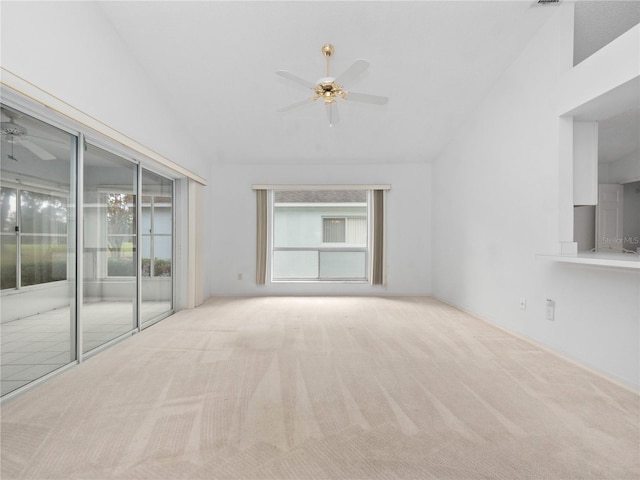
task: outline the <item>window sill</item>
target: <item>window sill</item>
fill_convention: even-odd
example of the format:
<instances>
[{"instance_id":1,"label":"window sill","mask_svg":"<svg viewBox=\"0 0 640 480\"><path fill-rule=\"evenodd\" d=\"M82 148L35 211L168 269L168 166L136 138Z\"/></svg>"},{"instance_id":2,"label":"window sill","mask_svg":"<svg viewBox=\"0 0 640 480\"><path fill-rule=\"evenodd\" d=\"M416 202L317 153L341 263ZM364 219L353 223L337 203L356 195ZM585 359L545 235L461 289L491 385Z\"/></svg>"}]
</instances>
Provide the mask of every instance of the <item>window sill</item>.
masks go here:
<instances>
[{"instance_id":1,"label":"window sill","mask_svg":"<svg viewBox=\"0 0 640 480\"><path fill-rule=\"evenodd\" d=\"M30 292L49 289L53 287L58 287L68 285L72 282L68 280L58 280L60 281L55 281L25 286L21 286L20 288L9 288L1 290L1 296L8 296L17 295Z\"/></svg>"},{"instance_id":2,"label":"window sill","mask_svg":"<svg viewBox=\"0 0 640 480\"><path fill-rule=\"evenodd\" d=\"M286 279L273 279L268 283L275 284L290 284L294 283L299 284L316 284L314 285L323 284L370 284L370 280L348 280L350 279L342 280L337 279L333 280L303 279L294 279L290 280Z\"/></svg>"},{"instance_id":3,"label":"window sill","mask_svg":"<svg viewBox=\"0 0 640 480\"><path fill-rule=\"evenodd\" d=\"M580 252L576 254L558 254L554 255L542 254L536 255L542 259L558 262L580 264L605 267L640 270L640 255L635 254L621 253L589 252Z\"/></svg>"}]
</instances>

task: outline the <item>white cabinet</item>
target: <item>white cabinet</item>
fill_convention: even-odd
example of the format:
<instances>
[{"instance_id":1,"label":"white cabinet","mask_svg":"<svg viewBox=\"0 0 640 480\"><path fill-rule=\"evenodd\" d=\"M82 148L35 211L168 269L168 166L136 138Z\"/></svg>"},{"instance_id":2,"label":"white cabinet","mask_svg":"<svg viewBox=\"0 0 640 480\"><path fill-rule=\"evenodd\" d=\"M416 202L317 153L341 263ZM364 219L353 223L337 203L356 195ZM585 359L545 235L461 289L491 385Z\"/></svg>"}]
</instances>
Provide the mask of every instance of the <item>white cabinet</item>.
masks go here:
<instances>
[{"instance_id":1,"label":"white cabinet","mask_svg":"<svg viewBox=\"0 0 640 480\"><path fill-rule=\"evenodd\" d=\"M598 200L598 123L595 121L574 121L573 128L573 205L596 205Z\"/></svg>"}]
</instances>

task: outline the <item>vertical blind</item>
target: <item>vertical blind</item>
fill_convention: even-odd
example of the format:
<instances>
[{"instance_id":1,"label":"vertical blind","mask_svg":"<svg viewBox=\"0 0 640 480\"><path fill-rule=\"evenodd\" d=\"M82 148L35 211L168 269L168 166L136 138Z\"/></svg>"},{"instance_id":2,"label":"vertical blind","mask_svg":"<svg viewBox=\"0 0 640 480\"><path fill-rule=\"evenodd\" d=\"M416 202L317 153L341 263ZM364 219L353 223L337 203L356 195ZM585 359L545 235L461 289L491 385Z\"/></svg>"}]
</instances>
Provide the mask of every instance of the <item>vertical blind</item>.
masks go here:
<instances>
[{"instance_id":1,"label":"vertical blind","mask_svg":"<svg viewBox=\"0 0 640 480\"><path fill-rule=\"evenodd\" d=\"M368 222L366 217L352 217L347 219L346 226L345 242L349 244L366 244L368 235L367 230L367 226Z\"/></svg>"},{"instance_id":2,"label":"vertical blind","mask_svg":"<svg viewBox=\"0 0 640 480\"><path fill-rule=\"evenodd\" d=\"M345 229L346 218L323 218L323 242L328 243L345 243Z\"/></svg>"}]
</instances>

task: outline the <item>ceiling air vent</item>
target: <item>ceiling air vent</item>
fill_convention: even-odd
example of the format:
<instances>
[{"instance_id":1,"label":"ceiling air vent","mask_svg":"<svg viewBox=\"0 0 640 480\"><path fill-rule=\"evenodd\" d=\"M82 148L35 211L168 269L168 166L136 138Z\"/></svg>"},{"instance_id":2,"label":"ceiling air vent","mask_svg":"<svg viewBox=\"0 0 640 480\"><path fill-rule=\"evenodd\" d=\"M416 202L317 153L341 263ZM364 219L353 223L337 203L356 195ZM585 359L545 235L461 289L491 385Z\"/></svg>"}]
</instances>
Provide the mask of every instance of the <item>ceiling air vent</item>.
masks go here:
<instances>
[{"instance_id":1,"label":"ceiling air vent","mask_svg":"<svg viewBox=\"0 0 640 480\"><path fill-rule=\"evenodd\" d=\"M559 0L538 0L537 4L548 4L559 3Z\"/></svg>"}]
</instances>

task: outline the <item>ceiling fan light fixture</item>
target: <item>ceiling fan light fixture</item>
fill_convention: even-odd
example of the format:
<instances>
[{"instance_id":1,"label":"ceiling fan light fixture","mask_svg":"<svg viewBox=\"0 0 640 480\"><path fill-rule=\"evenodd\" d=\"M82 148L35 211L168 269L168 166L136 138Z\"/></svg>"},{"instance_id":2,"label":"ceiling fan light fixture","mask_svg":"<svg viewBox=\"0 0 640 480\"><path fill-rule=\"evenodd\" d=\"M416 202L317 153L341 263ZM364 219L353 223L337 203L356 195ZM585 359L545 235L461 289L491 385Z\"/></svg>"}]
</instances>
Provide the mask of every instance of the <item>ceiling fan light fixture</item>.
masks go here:
<instances>
[{"instance_id":1,"label":"ceiling fan light fixture","mask_svg":"<svg viewBox=\"0 0 640 480\"><path fill-rule=\"evenodd\" d=\"M17 124L12 121L8 122L2 122L0 125L0 133L8 136L14 138L26 134L26 129Z\"/></svg>"},{"instance_id":2,"label":"ceiling fan light fixture","mask_svg":"<svg viewBox=\"0 0 640 480\"><path fill-rule=\"evenodd\" d=\"M318 98L322 98L326 103L335 103L337 98L341 98L344 99L346 95L346 92L329 77L322 79L314 91ZM323 83L322 80L325 80Z\"/></svg>"},{"instance_id":3,"label":"ceiling fan light fixture","mask_svg":"<svg viewBox=\"0 0 640 480\"><path fill-rule=\"evenodd\" d=\"M276 74L309 88L313 91L314 96L307 100L297 102L288 106L277 109L282 112L297 108L320 99L324 100L324 104L328 107L329 119L330 126L337 122L337 99L353 101L372 104L383 105L388 102L388 98L374 95L354 93L353 97L349 98L349 93L342 85L348 83L368 68L369 64L366 60L359 59L355 62L341 75L337 77L332 77L330 71L330 57L335 53L335 47L329 43L322 46L321 51L326 60L327 65L326 70L326 76L318 80L315 84L299 77L289 72L280 70Z\"/></svg>"}]
</instances>

